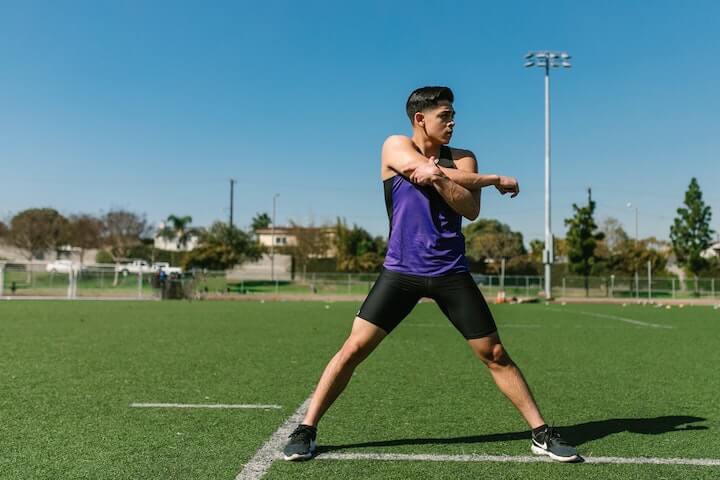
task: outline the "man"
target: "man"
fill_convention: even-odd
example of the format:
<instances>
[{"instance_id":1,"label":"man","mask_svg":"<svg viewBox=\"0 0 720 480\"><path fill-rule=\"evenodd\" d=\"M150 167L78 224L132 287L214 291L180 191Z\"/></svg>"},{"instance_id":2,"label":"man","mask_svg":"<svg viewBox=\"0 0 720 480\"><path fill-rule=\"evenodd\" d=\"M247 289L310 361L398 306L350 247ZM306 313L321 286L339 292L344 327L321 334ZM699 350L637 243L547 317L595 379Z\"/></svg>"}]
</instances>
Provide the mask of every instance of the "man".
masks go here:
<instances>
[{"instance_id":1,"label":"man","mask_svg":"<svg viewBox=\"0 0 720 480\"><path fill-rule=\"evenodd\" d=\"M471 151L447 147L455 126L452 91L446 87L423 87L412 92L405 106L413 128L412 138L394 134L386 140L382 149L381 171L390 226L388 247L383 270L355 318L349 337L324 370L302 424L292 433L284 451L285 460L309 459L313 455L319 420L348 384L354 370L409 313L422 297L433 298L442 311L465 338L475 354L488 368L497 386L514 405L532 429L531 451L564 462L578 460L577 451L561 439L558 433L546 424L519 369L511 359L500 340L492 314L469 272L461 227L462 215L472 221L479 215L481 187L494 186L503 194L519 195L519 185L514 177L477 174L477 161Z\"/></svg>"}]
</instances>

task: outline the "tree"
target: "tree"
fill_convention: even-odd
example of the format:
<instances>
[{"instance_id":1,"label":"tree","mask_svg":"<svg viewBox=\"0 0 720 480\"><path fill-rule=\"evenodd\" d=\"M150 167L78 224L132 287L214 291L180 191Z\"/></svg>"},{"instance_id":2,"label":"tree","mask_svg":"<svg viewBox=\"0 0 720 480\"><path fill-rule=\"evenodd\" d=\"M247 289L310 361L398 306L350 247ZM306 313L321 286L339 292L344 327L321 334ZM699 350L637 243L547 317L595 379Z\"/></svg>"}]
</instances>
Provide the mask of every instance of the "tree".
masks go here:
<instances>
[{"instance_id":1,"label":"tree","mask_svg":"<svg viewBox=\"0 0 720 480\"><path fill-rule=\"evenodd\" d=\"M200 233L199 229L190 227L192 220L192 216L185 216L179 217L175 215L169 215L164 226L160 230L158 234L168 242L175 241L177 250L185 250L190 239ZM174 264L174 252L171 252L171 263Z\"/></svg>"},{"instance_id":2,"label":"tree","mask_svg":"<svg viewBox=\"0 0 720 480\"><path fill-rule=\"evenodd\" d=\"M591 192L588 188L588 206L580 207L573 203L575 213L574 217L565 220L565 225L569 227L566 238L566 242L567 252L570 270L583 276L586 292L586 296L589 296L589 276L597 262L599 258L596 254L597 241L604 239L604 234L598 231L593 216L595 208L595 203L591 198Z\"/></svg>"},{"instance_id":3,"label":"tree","mask_svg":"<svg viewBox=\"0 0 720 480\"><path fill-rule=\"evenodd\" d=\"M493 219L482 219L469 224L463 229L466 247L466 255L475 261L491 263L491 272L498 273L500 261L503 257L507 259L517 256L525 255L526 251L523 242L523 238L521 232L513 232L509 226Z\"/></svg>"},{"instance_id":4,"label":"tree","mask_svg":"<svg viewBox=\"0 0 720 480\"><path fill-rule=\"evenodd\" d=\"M664 252L664 244L653 237L642 239L638 241L628 239L616 247L608 256L606 262L608 268L611 272L626 275L632 275L636 272L644 271L649 260L652 270L656 274L664 272L667 262L667 256Z\"/></svg>"},{"instance_id":5,"label":"tree","mask_svg":"<svg viewBox=\"0 0 720 480\"><path fill-rule=\"evenodd\" d=\"M290 236L295 238L295 245L277 248L275 250L285 252L293 256L295 268L305 271L309 262L312 258L321 258L326 257L331 245L331 229L325 226L317 227L311 222L309 226L304 226L291 220L288 232Z\"/></svg>"},{"instance_id":6,"label":"tree","mask_svg":"<svg viewBox=\"0 0 720 480\"><path fill-rule=\"evenodd\" d=\"M24 210L13 217L10 223L10 230L8 236L11 244L25 251L27 260L30 261L35 258L43 258L45 252L51 248L57 249L65 240L67 220L55 210L50 208Z\"/></svg>"},{"instance_id":7,"label":"tree","mask_svg":"<svg viewBox=\"0 0 720 480\"><path fill-rule=\"evenodd\" d=\"M98 218L88 214L80 214L78 215L72 215L69 220L68 229L68 240L71 245L80 249L80 260L81 266L84 262L84 257L86 250L99 247L101 243L101 236L103 229L103 222Z\"/></svg>"},{"instance_id":8,"label":"tree","mask_svg":"<svg viewBox=\"0 0 720 480\"><path fill-rule=\"evenodd\" d=\"M148 225L145 217L125 210L110 210L103 218L102 243L108 246L113 259L116 264L121 260L127 258L131 249L136 246L141 244L141 238L149 233ZM118 279L118 273L116 268L114 281L114 285L117 285Z\"/></svg>"},{"instance_id":9,"label":"tree","mask_svg":"<svg viewBox=\"0 0 720 480\"><path fill-rule=\"evenodd\" d=\"M386 248L386 244L382 237L372 237L369 232L354 224L352 228L348 228L344 219L338 218L336 223L335 232L335 240L337 267L338 271L353 272L371 272L378 271L383 263Z\"/></svg>"},{"instance_id":10,"label":"tree","mask_svg":"<svg viewBox=\"0 0 720 480\"><path fill-rule=\"evenodd\" d=\"M250 235L234 226L229 225L223 222L217 221L208 230L201 233L198 244L185 258L183 268L190 268L195 267L216 270L230 269L247 261L259 259L261 255L261 247L251 239Z\"/></svg>"},{"instance_id":11,"label":"tree","mask_svg":"<svg viewBox=\"0 0 720 480\"><path fill-rule=\"evenodd\" d=\"M600 228L604 235L603 241L609 252L614 252L628 241L629 237L623 228L621 223L615 218L611 217L608 217L604 219Z\"/></svg>"},{"instance_id":12,"label":"tree","mask_svg":"<svg viewBox=\"0 0 720 480\"><path fill-rule=\"evenodd\" d=\"M0 238L2 238L8 234L8 228L4 223L0 221Z\"/></svg>"},{"instance_id":13,"label":"tree","mask_svg":"<svg viewBox=\"0 0 720 480\"><path fill-rule=\"evenodd\" d=\"M677 209L677 216L670 230L670 237L673 249L679 264L683 266L695 276L706 267L707 261L699 254L711 244L713 231L710 227L711 215L711 208L704 203L698 181L693 177L685 194L684 202L685 206Z\"/></svg>"},{"instance_id":14,"label":"tree","mask_svg":"<svg viewBox=\"0 0 720 480\"><path fill-rule=\"evenodd\" d=\"M272 222L271 218L268 213L262 212L264 213L258 213L253 217L252 222L252 231L256 231L260 229L268 228Z\"/></svg>"}]
</instances>

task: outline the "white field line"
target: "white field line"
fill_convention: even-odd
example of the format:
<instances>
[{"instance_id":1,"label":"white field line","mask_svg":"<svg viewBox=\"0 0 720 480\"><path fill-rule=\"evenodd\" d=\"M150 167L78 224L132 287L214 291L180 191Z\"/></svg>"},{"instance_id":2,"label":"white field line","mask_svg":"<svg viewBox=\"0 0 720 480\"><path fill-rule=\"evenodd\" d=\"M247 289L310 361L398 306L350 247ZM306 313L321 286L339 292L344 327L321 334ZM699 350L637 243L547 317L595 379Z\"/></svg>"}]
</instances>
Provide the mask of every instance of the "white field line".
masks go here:
<instances>
[{"instance_id":1,"label":"white field line","mask_svg":"<svg viewBox=\"0 0 720 480\"><path fill-rule=\"evenodd\" d=\"M577 311L556 309L554 308L549 308L549 310L557 312L568 313L577 313L583 315L595 317L600 318L604 318L616 320L636 325L648 327L657 328L673 329L673 326L656 324L641 321L629 318L612 315L602 314L591 312Z\"/></svg>"},{"instance_id":2,"label":"white field line","mask_svg":"<svg viewBox=\"0 0 720 480\"><path fill-rule=\"evenodd\" d=\"M275 460L282 458L280 450L287 438L297 425L302 421L309 406L312 394L298 408L272 435L266 442L244 466L242 470L235 478L235 480L259 480L267 471Z\"/></svg>"},{"instance_id":3,"label":"white field line","mask_svg":"<svg viewBox=\"0 0 720 480\"><path fill-rule=\"evenodd\" d=\"M218 409L281 409L281 405L249 404L188 404L166 403L131 403L130 408L195 408Z\"/></svg>"},{"instance_id":4,"label":"white field line","mask_svg":"<svg viewBox=\"0 0 720 480\"><path fill-rule=\"evenodd\" d=\"M474 454L466 455L401 454L385 453L322 453L317 456L316 460L363 460L386 461L425 461L448 462L496 462L519 463L553 462L548 457L540 456L481 455ZM585 463L606 464L642 464L675 465L720 466L720 459L670 458L634 457L583 457Z\"/></svg>"}]
</instances>

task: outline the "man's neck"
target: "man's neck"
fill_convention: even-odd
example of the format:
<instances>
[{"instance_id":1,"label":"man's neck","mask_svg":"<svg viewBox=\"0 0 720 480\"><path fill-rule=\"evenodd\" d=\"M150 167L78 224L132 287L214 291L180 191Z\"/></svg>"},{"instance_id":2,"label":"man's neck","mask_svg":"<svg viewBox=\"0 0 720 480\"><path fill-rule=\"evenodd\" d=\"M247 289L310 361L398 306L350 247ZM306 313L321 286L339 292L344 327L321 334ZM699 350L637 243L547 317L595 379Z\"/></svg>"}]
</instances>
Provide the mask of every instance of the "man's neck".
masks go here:
<instances>
[{"instance_id":1,"label":"man's neck","mask_svg":"<svg viewBox=\"0 0 720 480\"><path fill-rule=\"evenodd\" d=\"M417 147L422 155L428 158L432 156L439 158L441 146L440 144L436 144L433 142L422 133L414 132L411 138L413 142Z\"/></svg>"}]
</instances>

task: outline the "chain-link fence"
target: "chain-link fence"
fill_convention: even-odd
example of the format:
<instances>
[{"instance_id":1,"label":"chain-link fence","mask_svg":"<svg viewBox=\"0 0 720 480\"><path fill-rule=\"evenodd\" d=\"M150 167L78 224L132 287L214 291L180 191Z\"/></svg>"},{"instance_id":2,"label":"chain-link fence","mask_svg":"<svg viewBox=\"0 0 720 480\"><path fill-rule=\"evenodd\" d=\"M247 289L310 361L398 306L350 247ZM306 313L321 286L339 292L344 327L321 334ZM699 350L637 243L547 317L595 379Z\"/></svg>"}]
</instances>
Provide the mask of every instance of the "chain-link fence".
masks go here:
<instances>
[{"instance_id":1,"label":"chain-link fence","mask_svg":"<svg viewBox=\"0 0 720 480\"><path fill-rule=\"evenodd\" d=\"M298 273L293 280L229 280L226 271L193 270L181 273L147 269L135 271L125 265L88 265L33 262L4 264L0 262L0 297L105 298L141 299L200 298L207 296L269 294L318 295L367 295L377 279L378 273ZM553 297L620 298L646 300L694 298L718 298L719 278L692 278L682 281L675 277L639 277L617 276L587 277L587 287L585 277L556 275L553 279ZM502 291L506 297L530 298L543 296L544 277L540 276L495 275L473 274L474 280L488 298L492 298Z\"/></svg>"}]
</instances>

